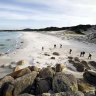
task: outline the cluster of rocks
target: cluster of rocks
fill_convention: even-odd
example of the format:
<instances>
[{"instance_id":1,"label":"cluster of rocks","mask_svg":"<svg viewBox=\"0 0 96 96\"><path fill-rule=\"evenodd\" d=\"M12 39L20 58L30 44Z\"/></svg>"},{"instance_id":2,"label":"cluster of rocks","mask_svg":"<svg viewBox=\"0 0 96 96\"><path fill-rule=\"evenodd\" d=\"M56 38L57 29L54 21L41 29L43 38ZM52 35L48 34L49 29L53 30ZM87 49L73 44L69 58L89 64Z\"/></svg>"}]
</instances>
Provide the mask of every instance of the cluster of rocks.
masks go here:
<instances>
[{"instance_id":1,"label":"cluster of rocks","mask_svg":"<svg viewBox=\"0 0 96 96\"><path fill-rule=\"evenodd\" d=\"M86 68L87 69L90 70L91 69L89 65L90 65L87 61L81 60L77 57L72 58L74 57L68 57L68 59L69 63L70 63L75 67L78 72L84 72Z\"/></svg>"},{"instance_id":2,"label":"cluster of rocks","mask_svg":"<svg viewBox=\"0 0 96 96\"><path fill-rule=\"evenodd\" d=\"M93 93L90 89L94 87L89 84L91 83L85 83L86 81L84 80L78 80L71 74L66 74L63 72L64 66L64 64L57 64L56 67L51 67L49 66L45 68L40 69L35 66L28 67L24 69L17 71L14 72L6 76L0 80L0 96L34 96L32 95L41 96L94 96L96 95L95 92L94 94L95 90L94 88ZM88 80L87 81L91 81L87 78L90 78L90 75L86 75L86 71L84 74L84 78ZM95 81L96 81L96 74L94 73L95 75L93 76ZM92 83L96 84L95 82ZM89 95L90 94L92 95Z\"/></svg>"}]
</instances>

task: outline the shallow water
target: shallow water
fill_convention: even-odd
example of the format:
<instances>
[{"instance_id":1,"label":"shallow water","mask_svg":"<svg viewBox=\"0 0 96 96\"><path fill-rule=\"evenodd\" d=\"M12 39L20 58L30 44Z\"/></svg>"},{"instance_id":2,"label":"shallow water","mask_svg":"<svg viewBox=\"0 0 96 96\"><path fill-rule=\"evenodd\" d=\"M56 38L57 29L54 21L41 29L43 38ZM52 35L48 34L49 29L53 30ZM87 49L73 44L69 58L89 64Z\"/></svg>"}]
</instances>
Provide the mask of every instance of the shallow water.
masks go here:
<instances>
[{"instance_id":1,"label":"shallow water","mask_svg":"<svg viewBox=\"0 0 96 96\"><path fill-rule=\"evenodd\" d=\"M0 32L0 53L4 53L12 51L18 47L19 47L19 42L20 44L19 40L20 42L20 38L22 34L18 32Z\"/></svg>"}]
</instances>

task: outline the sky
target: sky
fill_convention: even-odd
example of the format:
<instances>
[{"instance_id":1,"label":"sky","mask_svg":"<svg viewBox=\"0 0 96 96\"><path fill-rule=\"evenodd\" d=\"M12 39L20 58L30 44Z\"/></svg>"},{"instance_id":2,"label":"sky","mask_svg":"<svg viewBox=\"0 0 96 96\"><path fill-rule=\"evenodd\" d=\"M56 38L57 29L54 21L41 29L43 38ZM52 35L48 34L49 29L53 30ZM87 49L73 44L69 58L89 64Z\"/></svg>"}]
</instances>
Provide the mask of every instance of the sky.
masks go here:
<instances>
[{"instance_id":1,"label":"sky","mask_svg":"<svg viewBox=\"0 0 96 96\"><path fill-rule=\"evenodd\" d=\"M53 26L57 27L72 26L82 24L96 24L96 0L0 0L0 29L15 29L30 28L34 29L35 28L41 28Z\"/></svg>"}]
</instances>

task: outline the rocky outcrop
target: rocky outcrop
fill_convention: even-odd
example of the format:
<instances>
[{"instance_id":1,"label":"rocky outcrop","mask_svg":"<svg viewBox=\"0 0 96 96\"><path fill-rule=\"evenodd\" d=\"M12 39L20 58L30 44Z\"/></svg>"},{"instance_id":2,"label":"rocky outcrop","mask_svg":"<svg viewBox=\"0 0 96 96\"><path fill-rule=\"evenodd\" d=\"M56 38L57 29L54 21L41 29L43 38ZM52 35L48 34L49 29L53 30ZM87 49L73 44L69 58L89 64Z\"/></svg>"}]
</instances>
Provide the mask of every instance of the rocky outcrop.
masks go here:
<instances>
[{"instance_id":1,"label":"rocky outcrop","mask_svg":"<svg viewBox=\"0 0 96 96\"><path fill-rule=\"evenodd\" d=\"M52 84L54 93L55 92L61 92L74 91L75 86L74 85L70 80L68 77L69 76L67 76L63 73L59 72L61 73L56 73L53 79L53 83Z\"/></svg>"},{"instance_id":2,"label":"rocky outcrop","mask_svg":"<svg viewBox=\"0 0 96 96\"><path fill-rule=\"evenodd\" d=\"M55 74L54 70L50 67L46 67L48 68L43 68L39 73L39 77L44 78L53 78L54 74Z\"/></svg>"},{"instance_id":3,"label":"rocky outcrop","mask_svg":"<svg viewBox=\"0 0 96 96\"><path fill-rule=\"evenodd\" d=\"M45 93L49 93L48 92L52 87L52 83L51 85L52 80L50 79L45 79L37 78L36 81L36 92L37 96L39 94Z\"/></svg>"},{"instance_id":4,"label":"rocky outcrop","mask_svg":"<svg viewBox=\"0 0 96 96\"><path fill-rule=\"evenodd\" d=\"M62 72L64 68L64 64L56 64L56 72Z\"/></svg>"},{"instance_id":5,"label":"rocky outcrop","mask_svg":"<svg viewBox=\"0 0 96 96\"><path fill-rule=\"evenodd\" d=\"M31 85L33 84L35 79L37 75L37 72L33 71L33 72L25 75L21 77L16 79L14 83L14 88L15 86L13 94L15 95L13 96L16 96L21 93L27 90L29 90L31 89L27 87L33 86Z\"/></svg>"},{"instance_id":6,"label":"rocky outcrop","mask_svg":"<svg viewBox=\"0 0 96 96\"><path fill-rule=\"evenodd\" d=\"M90 71L86 71L83 75L84 79L91 84L95 85L96 87L96 71L94 71L88 70Z\"/></svg>"}]
</instances>

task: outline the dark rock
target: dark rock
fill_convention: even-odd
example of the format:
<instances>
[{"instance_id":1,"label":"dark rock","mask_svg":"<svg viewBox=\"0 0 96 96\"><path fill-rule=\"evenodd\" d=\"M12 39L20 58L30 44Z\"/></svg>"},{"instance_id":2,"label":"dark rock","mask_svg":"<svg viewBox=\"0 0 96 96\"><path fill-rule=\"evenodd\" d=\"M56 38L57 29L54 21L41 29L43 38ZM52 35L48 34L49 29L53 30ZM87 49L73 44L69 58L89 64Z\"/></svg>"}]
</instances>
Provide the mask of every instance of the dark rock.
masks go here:
<instances>
[{"instance_id":1,"label":"dark rock","mask_svg":"<svg viewBox=\"0 0 96 96\"><path fill-rule=\"evenodd\" d=\"M83 72L84 72L85 68L83 67L85 66L80 63L74 63L73 66L78 70L76 71Z\"/></svg>"},{"instance_id":2,"label":"dark rock","mask_svg":"<svg viewBox=\"0 0 96 96\"><path fill-rule=\"evenodd\" d=\"M60 92L73 91L74 90L73 86L74 87L72 83L71 85L71 82L67 76L63 73L58 73L60 72L56 73L53 79L53 83L52 84L54 93L55 92Z\"/></svg>"},{"instance_id":3,"label":"dark rock","mask_svg":"<svg viewBox=\"0 0 96 96\"><path fill-rule=\"evenodd\" d=\"M1 96L13 96L13 93L12 93L14 89L14 85L8 82L6 84L5 82L2 86L1 91Z\"/></svg>"},{"instance_id":4,"label":"dark rock","mask_svg":"<svg viewBox=\"0 0 96 96\"><path fill-rule=\"evenodd\" d=\"M96 71L94 71L88 70L90 71L86 71L83 75L84 79L91 84L96 86Z\"/></svg>"},{"instance_id":5,"label":"dark rock","mask_svg":"<svg viewBox=\"0 0 96 96\"><path fill-rule=\"evenodd\" d=\"M62 72L64 68L64 64L56 64L56 72Z\"/></svg>"},{"instance_id":6,"label":"dark rock","mask_svg":"<svg viewBox=\"0 0 96 96\"><path fill-rule=\"evenodd\" d=\"M90 67L89 67L87 62L83 60L84 61L79 62L87 68L85 69L90 69Z\"/></svg>"},{"instance_id":7,"label":"dark rock","mask_svg":"<svg viewBox=\"0 0 96 96\"><path fill-rule=\"evenodd\" d=\"M94 61L89 61L88 64L92 66L96 69L96 62Z\"/></svg>"},{"instance_id":8,"label":"dark rock","mask_svg":"<svg viewBox=\"0 0 96 96\"><path fill-rule=\"evenodd\" d=\"M45 68L44 67L41 71L40 69L39 76L39 77L44 78L53 78L53 77L55 73L53 69L49 67Z\"/></svg>"},{"instance_id":9,"label":"dark rock","mask_svg":"<svg viewBox=\"0 0 96 96\"><path fill-rule=\"evenodd\" d=\"M74 61L80 62L80 59L78 57L74 57Z\"/></svg>"},{"instance_id":10,"label":"dark rock","mask_svg":"<svg viewBox=\"0 0 96 96\"><path fill-rule=\"evenodd\" d=\"M35 66L29 66L29 69L32 71L37 71L38 73L39 69L39 68Z\"/></svg>"},{"instance_id":11,"label":"dark rock","mask_svg":"<svg viewBox=\"0 0 96 96\"><path fill-rule=\"evenodd\" d=\"M55 57L51 57L50 59L55 59Z\"/></svg>"},{"instance_id":12,"label":"dark rock","mask_svg":"<svg viewBox=\"0 0 96 96\"><path fill-rule=\"evenodd\" d=\"M57 52L53 52L53 55L59 56L60 54Z\"/></svg>"},{"instance_id":13,"label":"dark rock","mask_svg":"<svg viewBox=\"0 0 96 96\"><path fill-rule=\"evenodd\" d=\"M70 56L69 55L68 59L71 60L74 58Z\"/></svg>"},{"instance_id":14,"label":"dark rock","mask_svg":"<svg viewBox=\"0 0 96 96\"><path fill-rule=\"evenodd\" d=\"M33 71L33 72L25 75L16 79L14 83L14 88L15 86L14 90L13 95L16 96L23 92L26 93L26 91L29 92L31 86L32 86L37 75L37 72Z\"/></svg>"},{"instance_id":15,"label":"dark rock","mask_svg":"<svg viewBox=\"0 0 96 96\"><path fill-rule=\"evenodd\" d=\"M52 87L51 81L52 82L50 78L50 82L48 79L43 79L37 78L36 81L36 94L35 92L36 95L44 93L47 93Z\"/></svg>"},{"instance_id":16,"label":"dark rock","mask_svg":"<svg viewBox=\"0 0 96 96\"><path fill-rule=\"evenodd\" d=\"M45 56L51 56L47 53L44 53Z\"/></svg>"}]
</instances>

